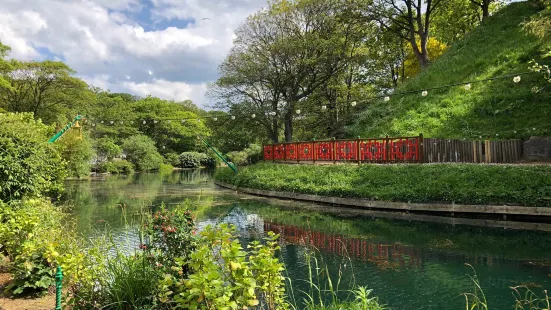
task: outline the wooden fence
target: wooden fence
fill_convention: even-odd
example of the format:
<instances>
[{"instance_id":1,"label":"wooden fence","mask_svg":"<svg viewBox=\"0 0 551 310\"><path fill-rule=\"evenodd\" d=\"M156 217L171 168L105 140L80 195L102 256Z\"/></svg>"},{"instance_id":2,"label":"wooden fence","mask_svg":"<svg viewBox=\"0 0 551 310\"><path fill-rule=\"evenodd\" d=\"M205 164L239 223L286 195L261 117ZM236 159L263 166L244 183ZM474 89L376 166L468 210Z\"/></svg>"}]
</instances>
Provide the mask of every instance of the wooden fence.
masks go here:
<instances>
[{"instance_id":1,"label":"wooden fence","mask_svg":"<svg viewBox=\"0 0 551 310\"><path fill-rule=\"evenodd\" d=\"M512 163L519 162L522 157L522 141L517 139L511 140L497 140L493 141L489 140L481 141L467 141L455 139L445 139L425 138L423 144L424 154L423 161L428 163L439 162L458 162L481 163Z\"/></svg>"},{"instance_id":2,"label":"wooden fence","mask_svg":"<svg viewBox=\"0 0 551 310\"><path fill-rule=\"evenodd\" d=\"M295 162L307 161L312 162L364 162L385 163L408 162L428 163L447 162L490 163L512 163L519 162L522 157L522 141L517 139L511 140L502 140L468 141L456 139L446 139L428 138L424 139L422 135L414 137L390 137L374 139L327 140L307 142L282 143L263 146L264 160Z\"/></svg>"}]
</instances>

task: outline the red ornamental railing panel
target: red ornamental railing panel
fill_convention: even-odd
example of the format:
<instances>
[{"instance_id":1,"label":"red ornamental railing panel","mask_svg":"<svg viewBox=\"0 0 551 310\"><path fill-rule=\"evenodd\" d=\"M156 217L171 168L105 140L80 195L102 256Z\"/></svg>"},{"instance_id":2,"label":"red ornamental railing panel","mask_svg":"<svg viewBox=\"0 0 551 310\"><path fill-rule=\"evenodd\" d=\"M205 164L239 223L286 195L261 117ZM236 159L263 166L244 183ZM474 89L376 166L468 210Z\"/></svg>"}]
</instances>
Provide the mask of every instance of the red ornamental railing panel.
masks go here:
<instances>
[{"instance_id":1,"label":"red ornamental railing panel","mask_svg":"<svg viewBox=\"0 0 551 310\"><path fill-rule=\"evenodd\" d=\"M385 161L387 157L386 148L386 141L372 140L361 140L360 143L360 161Z\"/></svg>"},{"instance_id":2,"label":"red ornamental railing panel","mask_svg":"<svg viewBox=\"0 0 551 310\"><path fill-rule=\"evenodd\" d=\"M264 146L264 160L273 160L273 146L271 145L268 145Z\"/></svg>"},{"instance_id":3,"label":"red ornamental railing panel","mask_svg":"<svg viewBox=\"0 0 551 310\"><path fill-rule=\"evenodd\" d=\"M313 160L313 153L314 155L313 147L313 143L299 143L297 144L298 148L298 154L299 160Z\"/></svg>"},{"instance_id":4,"label":"red ornamental railing panel","mask_svg":"<svg viewBox=\"0 0 551 310\"><path fill-rule=\"evenodd\" d=\"M314 151L316 158L317 161L330 161L334 160L333 153L333 145L334 145L333 141L324 141L320 142L315 142L314 147Z\"/></svg>"},{"instance_id":5,"label":"red ornamental railing panel","mask_svg":"<svg viewBox=\"0 0 551 310\"><path fill-rule=\"evenodd\" d=\"M358 141L335 141L336 149L336 160L341 161L356 161L358 156L357 155L357 151Z\"/></svg>"},{"instance_id":6,"label":"red ornamental railing panel","mask_svg":"<svg viewBox=\"0 0 551 310\"><path fill-rule=\"evenodd\" d=\"M284 160L285 158L285 145L283 144L276 144L278 145L274 145L274 150L273 159L276 160Z\"/></svg>"},{"instance_id":7,"label":"red ornamental railing panel","mask_svg":"<svg viewBox=\"0 0 551 310\"><path fill-rule=\"evenodd\" d=\"M297 160L297 149L296 144L286 144L285 147L285 152L286 156L285 159L288 160Z\"/></svg>"},{"instance_id":8,"label":"red ornamental railing panel","mask_svg":"<svg viewBox=\"0 0 551 310\"><path fill-rule=\"evenodd\" d=\"M331 140L321 141L278 144L264 146L264 160L293 161L335 161L378 162L421 162L423 154L422 149L422 136L417 137L410 137L371 139L341 140Z\"/></svg>"}]
</instances>

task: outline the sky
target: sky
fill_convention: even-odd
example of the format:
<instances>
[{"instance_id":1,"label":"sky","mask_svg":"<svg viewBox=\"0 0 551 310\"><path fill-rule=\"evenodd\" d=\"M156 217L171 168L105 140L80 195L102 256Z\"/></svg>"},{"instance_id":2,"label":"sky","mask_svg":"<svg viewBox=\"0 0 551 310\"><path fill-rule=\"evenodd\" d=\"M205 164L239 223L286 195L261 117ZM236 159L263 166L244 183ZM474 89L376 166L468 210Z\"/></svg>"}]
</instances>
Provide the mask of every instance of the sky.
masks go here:
<instances>
[{"instance_id":1,"label":"sky","mask_svg":"<svg viewBox=\"0 0 551 310\"><path fill-rule=\"evenodd\" d=\"M63 61L76 71L78 76L90 84L114 92L125 92L140 96L150 95L166 99L182 100L189 99L201 107L210 105L204 95L208 84L217 79L219 66L231 48L235 30L248 16L266 5L266 0L0 0L0 41L12 48L10 57L21 60L41 60L50 59Z\"/></svg>"}]
</instances>

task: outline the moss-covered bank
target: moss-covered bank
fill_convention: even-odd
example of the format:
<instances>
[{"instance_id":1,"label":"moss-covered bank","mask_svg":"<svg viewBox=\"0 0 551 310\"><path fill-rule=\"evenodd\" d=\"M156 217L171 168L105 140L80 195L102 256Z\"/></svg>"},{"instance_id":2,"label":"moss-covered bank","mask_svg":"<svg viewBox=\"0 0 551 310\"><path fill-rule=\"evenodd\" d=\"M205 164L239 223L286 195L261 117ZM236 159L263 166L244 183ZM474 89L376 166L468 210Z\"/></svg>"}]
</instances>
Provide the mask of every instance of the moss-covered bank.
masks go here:
<instances>
[{"instance_id":1,"label":"moss-covered bank","mask_svg":"<svg viewBox=\"0 0 551 310\"><path fill-rule=\"evenodd\" d=\"M504 204L545 207L551 207L551 166L474 165L470 164L382 165L338 165L332 166L294 165L262 163L244 168L236 175L229 169L220 169L215 175L215 179L235 186L256 189L282 191L338 197L368 198L377 200L431 203L485 204L499 205Z\"/></svg>"}]
</instances>

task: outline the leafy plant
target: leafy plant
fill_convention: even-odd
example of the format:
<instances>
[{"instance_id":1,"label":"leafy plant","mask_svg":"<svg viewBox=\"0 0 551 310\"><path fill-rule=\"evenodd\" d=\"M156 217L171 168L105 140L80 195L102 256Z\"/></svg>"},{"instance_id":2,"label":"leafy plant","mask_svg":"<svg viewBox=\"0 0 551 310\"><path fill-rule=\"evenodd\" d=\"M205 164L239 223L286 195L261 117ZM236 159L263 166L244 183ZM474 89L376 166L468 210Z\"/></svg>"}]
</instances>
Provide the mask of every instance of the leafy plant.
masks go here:
<instances>
[{"instance_id":1,"label":"leafy plant","mask_svg":"<svg viewBox=\"0 0 551 310\"><path fill-rule=\"evenodd\" d=\"M32 113L2 113L0 117L0 168L0 200L6 201L28 197L47 195L57 195L62 191L65 174L65 166L59 153L53 145L46 143L53 132L51 128L34 119Z\"/></svg>"},{"instance_id":2,"label":"leafy plant","mask_svg":"<svg viewBox=\"0 0 551 310\"><path fill-rule=\"evenodd\" d=\"M215 159L207 154L203 153L195 152L185 152L179 155L179 167L184 168L197 168L201 166L208 167L213 168L211 167L216 167L217 163Z\"/></svg>"},{"instance_id":3,"label":"leafy plant","mask_svg":"<svg viewBox=\"0 0 551 310\"><path fill-rule=\"evenodd\" d=\"M158 170L163 162L162 157L158 152L152 139L143 135L135 135L125 140L122 147L126 155L127 160L134 164L136 171L149 171Z\"/></svg>"},{"instance_id":4,"label":"leafy plant","mask_svg":"<svg viewBox=\"0 0 551 310\"><path fill-rule=\"evenodd\" d=\"M118 145L110 138L105 137L103 138L97 139L95 142L95 148L97 153L100 158L110 161L119 156L122 154L122 148Z\"/></svg>"},{"instance_id":5,"label":"leafy plant","mask_svg":"<svg viewBox=\"0 0 551 310\"><path fill-rule=\"evenodd\" d=\"M72 131L65 134L60 140L56 141L56 147L60 148L60 153L66 164L66 169L69 176L80 178L84 176L88 176L90 174L91 164L91 160L95 154L89 137L79 137L77 132Z\"/></svg>"}]
</instances>

